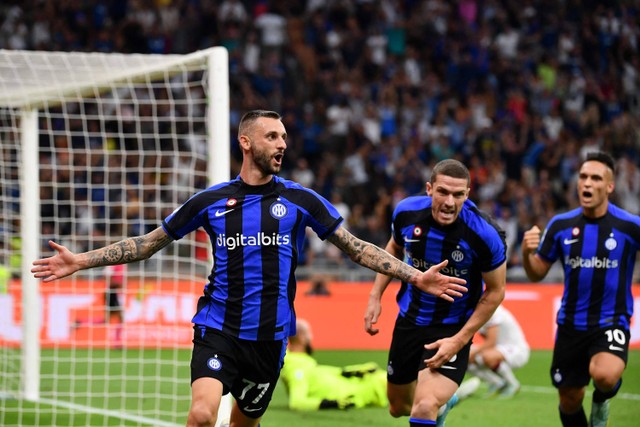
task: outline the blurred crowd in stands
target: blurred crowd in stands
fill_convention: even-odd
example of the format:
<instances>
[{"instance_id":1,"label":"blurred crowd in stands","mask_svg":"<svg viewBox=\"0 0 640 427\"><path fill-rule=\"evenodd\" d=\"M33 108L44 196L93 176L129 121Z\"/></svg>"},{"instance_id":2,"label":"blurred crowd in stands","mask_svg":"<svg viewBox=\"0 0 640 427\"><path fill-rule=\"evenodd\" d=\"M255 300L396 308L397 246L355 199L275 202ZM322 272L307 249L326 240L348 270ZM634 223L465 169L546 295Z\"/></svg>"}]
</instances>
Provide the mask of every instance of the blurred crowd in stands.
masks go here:
<instances>
[{"instance_id":1,"label":"blurred crowd in stands","mask_svg":"<svg viewBox=\"0 0 640 427\"><path fill-rule=\"evenodd\" d=\"M640 1L550 0L108 0L5 0L0 7L0 47L10 49L180 54L218 45L228 48L230 59L232 135L243 112L257 107L280 111L289 134L287 155L282 175L320 192L339 207L352 233L384 247L389 237L390 216L398 200L423 191L432 166L443 158L455 157L468 165L472 175L472 200L499 220L508 234L511 268L520 265L519 245L523 231L536 224L542 228L554 213L577 206L574 181L581 155L596 148L609 151L619 160L615 203L636 214L640 214ZM329 246L312 239L304 262L344 262ZM232 141L232 177L237 173L241 153Z\"/></svg>"}]
</instances>

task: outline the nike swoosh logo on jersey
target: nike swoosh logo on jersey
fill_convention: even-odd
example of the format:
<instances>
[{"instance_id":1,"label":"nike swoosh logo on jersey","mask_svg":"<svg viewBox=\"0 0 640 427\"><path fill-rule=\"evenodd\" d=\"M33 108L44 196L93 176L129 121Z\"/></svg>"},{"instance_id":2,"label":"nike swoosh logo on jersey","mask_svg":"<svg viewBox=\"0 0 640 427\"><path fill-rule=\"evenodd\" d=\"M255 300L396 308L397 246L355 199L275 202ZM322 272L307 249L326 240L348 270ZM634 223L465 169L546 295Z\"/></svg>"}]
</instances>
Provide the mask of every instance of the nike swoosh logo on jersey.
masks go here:
<instances>
[{"instance_id":1,"label":"nike swoosh logo on jersey","mask_svg":"<svg viewBox=\"0 0 640 427\"><path fill-rule=\"evenodd\" d=\"M420 240L418 239L412 239L405 237L404 236L404 241L408 243L416 242L420 242Z\"/></svg>"},{"instance_id":2,"label":"nike swoosh logo on jersey","mask_svg":"<svg viewBox=\"0 0 640 427\"><path fill-rule=\"evenodd\" d=\"M447 369L454 370L458 369L456 368L457 367L444 365L439 368L441 369Z\"/></svg>"},{"instance_id":3,"label":"nike swoosh logo on jersey","mask_svg":"<svg viewBox=\"0 0 640 427\"><path fill-rule=\"evenodd\" d=\"M616 346L612 345L610 345L609 348L610 350L615 351L623 351L625 350L621 347Z\"/></svg>"},{"instance_id":4,"label":"nike swoosh logo on jersey","mask_svg":"<svg viewBox=\"0 0 640 427\"><path fill-rule=\"evenodd\" d=\"M565 238L563 243L566 245L570 245L574 243L578 242L578 239L567 239Z\"/></svg>"},{"instance_id":5,"label":"nike swoosh logo on jersey","mask_svg":"<svg viewBox=\"0 0 640 427\"><path fill-rule=\"evenodd\" d=\"M252 408L254 409L247 407L246 408L245 406L244 411L249 412L253 412L258 411L262 409L262 407L256 408Z\"/></svg>"},{"instance_id":6,"label":"nike swoosh logo on jersey","mask_svg":"<svg viewBox=\"0 0 640 427\"><path fill-rule=\"evenodd\" d=\"M218 210L215 212L215 216L218 217L224 216L225 215L235 210L236 209L231 209L223 211Z\"/></svg>"}]
</instances>

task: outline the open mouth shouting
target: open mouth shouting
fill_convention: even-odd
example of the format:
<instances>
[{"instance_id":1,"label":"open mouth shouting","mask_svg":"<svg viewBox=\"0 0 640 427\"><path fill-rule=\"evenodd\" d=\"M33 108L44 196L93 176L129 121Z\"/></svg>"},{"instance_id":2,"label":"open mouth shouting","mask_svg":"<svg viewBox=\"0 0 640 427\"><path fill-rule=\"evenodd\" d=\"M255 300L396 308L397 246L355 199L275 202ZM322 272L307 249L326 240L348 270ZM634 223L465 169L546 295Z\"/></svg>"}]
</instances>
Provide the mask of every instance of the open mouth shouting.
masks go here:
<instances>
[{"instance_id":1,"label":"open mouth shouting","mask_svg":"<svg viewBox=\"0 0 640 427\"><path fill-rule=\"evenodd\" d=\"M278 153L273 156L275 157L273 157L277 166L281 166L284 155L283 153Z\"/></svg>"},{"instance_id":2,"label":"open mouth shouting","mask_svg":"<svg viewBox=\"0 0 640 427\"><path fill-rule=\"evenodd\" d=\"M593 200L593 192L589 190L583 190L581 194L583 202L589 202Z\"/></svg>"}]
</instances>

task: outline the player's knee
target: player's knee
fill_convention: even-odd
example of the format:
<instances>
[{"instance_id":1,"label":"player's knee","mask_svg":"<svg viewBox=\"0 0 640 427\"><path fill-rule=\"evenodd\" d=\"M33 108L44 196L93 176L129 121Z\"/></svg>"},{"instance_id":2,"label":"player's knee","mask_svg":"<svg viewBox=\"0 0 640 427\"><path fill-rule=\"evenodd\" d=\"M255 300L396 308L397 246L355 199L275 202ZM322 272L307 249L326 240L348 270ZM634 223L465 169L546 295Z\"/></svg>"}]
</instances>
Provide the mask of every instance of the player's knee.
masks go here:
<instances>
[{"instance_id":1,"label":"player's knee","mask_svg":"<svg viewBox=\"0 0 640 427\"><path fill-rule=\"evenodd\" d=\"M611 390L615 388L620 378L616 373L604 370L596 370L592 375L592 379L595 386L599 389L603 391L607 391Z\"/></svg>"},{"instance_id":2,"label":"player's knee","mask_svg":"<svg viewBox=\"0 0 640 427\"><path fill-rule=\"evenodd\" d=\"M389 412L392 417L397 418L410 415L411 409L411 404L409 404L403 400L391 399L389 401Z\"/></svg>"},{"instance_id":3,"label":"player's knee","mask_svg":"<svg viewBox=\"0 0 640 427\"><path fill-rule=\"evenodd\" d=\"M217 418L217 411L212 406L205 403L193 402L191 407L189 411L187 425L189 427L212 427L215 425Z\"/></svg>"},{"instance_id":4,"label":"player's knee","mask_svg":"<svg viewBox=\"0 0 640 427\"><path fill-rule=\"evenodd\" d=\"M412 416L416 416L422 418L430 416L435 413L437 413L439 408L439 404L435 398L423 398L415 401L411 413Z\"/></svg>"},{"instance_id":5,"label":"player's knee","mask_svg":"<svg viewBox=\"0 0 640 427\"><path fill-rule=\"evenodd\" d=\"M481 367L483 365L491 369L496 369L504 359L503 355L498 351L494 349L489 349L482 352L481 355L482 359L482 363L478 363Z\"/></svg>"}]
</instances>

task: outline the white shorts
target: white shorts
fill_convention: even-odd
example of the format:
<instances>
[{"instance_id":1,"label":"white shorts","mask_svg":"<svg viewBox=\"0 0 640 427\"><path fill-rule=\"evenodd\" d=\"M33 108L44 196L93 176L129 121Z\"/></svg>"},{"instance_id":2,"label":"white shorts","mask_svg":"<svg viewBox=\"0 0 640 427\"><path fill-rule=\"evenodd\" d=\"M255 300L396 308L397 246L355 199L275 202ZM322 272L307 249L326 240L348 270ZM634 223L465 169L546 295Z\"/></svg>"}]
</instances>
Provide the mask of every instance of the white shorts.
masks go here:
<instances>
[{"instance_id":1,"label":"white shorts","mask_svg":"<svg viewBox=\"0 0 640 427\"><path fill-rule=\"evenodd\" d=\"M530 354L530 349L526 347L514 345L502 344L495 346L501 353L504 357L508 365L513 369L517 369L523 366L528 362Z\"/></svg>"}]
</instances>

